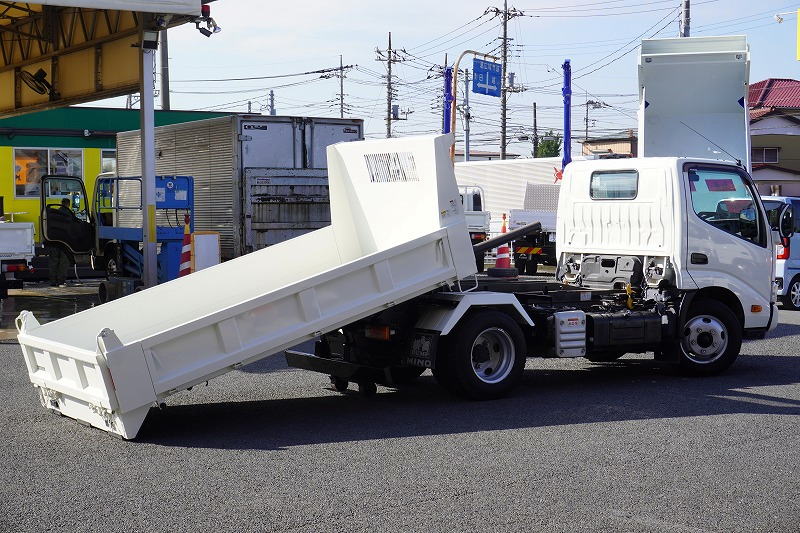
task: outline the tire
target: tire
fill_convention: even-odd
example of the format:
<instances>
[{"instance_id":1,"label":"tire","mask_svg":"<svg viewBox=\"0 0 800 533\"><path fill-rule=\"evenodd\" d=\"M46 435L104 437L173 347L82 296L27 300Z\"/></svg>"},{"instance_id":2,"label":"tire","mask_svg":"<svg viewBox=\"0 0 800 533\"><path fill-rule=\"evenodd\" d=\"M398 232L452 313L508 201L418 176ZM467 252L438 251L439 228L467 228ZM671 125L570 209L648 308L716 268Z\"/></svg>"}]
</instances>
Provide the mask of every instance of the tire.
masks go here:
<instances>
[{"instance_id":1,"label":"tire","mask_svg":"<svg viewBox=\"0 0 800 533\"><path fill-rule=\"evenodd\" d=\"M409 384L415 381L427 369L420 367L392 367L390 371L392 383L395 385L400 386Z\"/></svg>"},{"instance_id":2,"label":"tire","mask_svg":"<svg viewBox=\"0 0 800 533\"><path fill-rule=\"evenodd\" d=\"M519 275L525 275L527 266L527 260L521 259L515 259L514 266L517 268Z\"/></svg>"},{"instance_id":3,"label":"tire","mask_svg":"<svg viewBox=\"0 0 800 533\"><path fill-rule=\"evenodd\" d=\"M679 332L676 341L676 347L681 368L690 375L711 375L724 371L735 361L740 352L742 339L742 324L728 307L716 300L700 299L693 303Z\"/></svg>"},{"instance_id":4,"label":"tire","mask_svg":"<svg viewBox=\"0 0 800 533\"><path fill-rule=\"evenodd\" d=\"M119 247L111 246L106 249L103 259L107 277L110 277L118 275L122 273L120 259Z\"/></svg>"},{"instance_id":5,"label":"tire","mask_svg":"<svg viewBox=\"0 0 800 533\"><path fill-rule=\"evenodd\" d=\"M336 391L342 393L348 390L349 384L348 380L334 376L330 376L330 380L331 384Z\"/></svg>"},{"instance_id":6,"label":"tire","mask_svg":"<svg viewBox=\"0 0 800 533\"><path fill-rule=\"evenodd\" d=\"M800 311L800 276L795 276L791 281L787 289L787 294L781 297L781 301L784 307L790 310L796 311Z\"/></svg>"},{"instance_id":7,"label":"tire","mask_svg":"<svg viewBox=\"0 0 800 533\"><path fill-rule=\"evenodd\" d=\"M468 316L447 336L442 357L437 358L437 370L434 374L439 382L453 392L471 399L480 400L496 399L505 395L517 384L523 373L526 357L526 344L521 328L511 317L504 313L492 310L486 310Z\"/></svg>"},{"instance_id":8,"label":"tire","mask_svg":"<svg viewBox=\"0 0 800 533\"><path fill-rule=\"evenodd\" d=\"M539 261L538 258L534 258L528 260L525 266L525 274L533 276L537 274Z\"/></svg>"},{"instance_id":9,"label":"tire","mask_svg":"<svg viewBox=\"0 0 800 533\"><path fill-rule=\"evenodd\" d=\"M584 357L588 360L592 362L612 362L617 360L626 354L626 352L614 351L610 352L601 352L588 354Z\"/></svg>"}]
</instances>

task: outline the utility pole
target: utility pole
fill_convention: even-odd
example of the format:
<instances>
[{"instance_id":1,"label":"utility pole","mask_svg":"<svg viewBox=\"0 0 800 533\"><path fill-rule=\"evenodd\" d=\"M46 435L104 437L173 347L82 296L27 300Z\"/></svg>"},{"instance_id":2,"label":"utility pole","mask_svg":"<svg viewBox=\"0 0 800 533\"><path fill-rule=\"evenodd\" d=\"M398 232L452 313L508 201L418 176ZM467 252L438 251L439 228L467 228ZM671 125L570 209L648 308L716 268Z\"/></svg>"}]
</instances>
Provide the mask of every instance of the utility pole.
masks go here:
<instances>
[{"instance_id":1,"label":"utility pole","mask_svg":"<svg viewBox=\"0 0 800 533\"><path fill-rule=\"evenodd\" d=\"M507 117L507 97L508 89L507 74L508 44L509 40L508 35L508 21L512 18L524 14L513 7L509 12L507 0L504 0L502 12L499 8L489 8L488 12L493 12L498 15L502 15L502 39L501 47L502 51L501 55L502 63L501 92L501 125L500 158L505 160L506 156L507 133L506 135Z\"/></svg>"},{"instance_id":2,"label":"utility pole","mask_svg":"<svg viewBox=\"0 0 800 533\"><path fill-rule=\"evenodd\" d=\"M248 113L249 115L252 111L252 101L248 101L247 103Z\"/></svg>"},{"instance_id":3,"label":"utility pole","mask_svg":"<svg viewBox=\"0 0 800 533\"><path fill-rule=\"evenodd\" d=\"M682 10L680 26L680 37L690 37L690 0L682 0Z\"/></svg>"},{"instance_id":4,"label":"utility pole","mask_svg":"<svg viewBox=\"0 0 800 533\"><path fill-rule=\"evenodd\" d=\"M387 65L387 86L386 131L386 137L388 138L392 137L392 133L391 129L393 117L392 108L393 110L392 64L400 61L395 50L392 49L391 36L391 32L388 33L388 46L385 58L382 51L379 49L375 49L378 56L377 61L386 61Z\"/></svg>"},{"instance_id":5,"label":"utility pole","mask_svg":"<svg viewBox=\"0 0 800 533\"><path fill-rule=\"evenodd\" d=\"M585 121L585 134L583 150L585 153L588 149L585 144L588 140L589 120L589 111L590 107L593 109L598 109L607 105L600 101L591 100L587 100L585 104L586 108Z\"/></svg>"},{"instance_id":6,"label":"utility pole","mask_svg":"<svg viewBox=\"0 0 800 533\"><path fill-rule=\"evenodd\" d=\"M169 69L168 44L167 29L160 31L161 44L160 49L161 83L161 98L162 110L170 110L170 86Z\"/></svg>"},{"instance_id":7,"label":"utility pole","mask_svg":"<svg viewBox=\"0 0 800 533\"><path fill-rule=\"evenodd\" d=\"M270 89L269 98L269 114L272 116L276 115L275 105L274 100L274 91Z\"/></svg>"},{"instance_id":8,"label":"utility pole","mask_svg":"<svg viewBox=\"0 0 800 533\"><path fill-rule=\"evenodd\" d=\"M534 158L538 157L538 148L539 142L537 122L537 106L536 102L533 102L533 156Z\"/></svg>"},{"instance_id":9,"label":"utility pole","mask_svg":"<svg viewBox=\"0 0 800 533\"><path fill-rule=\"evenodd\" d=\"M507 115L507 96L506 83L507 70L506 66L507 62L508 44L507 32L509 19L508 14L507 0L504 0L503 21L502 56L501 96L501 129L500 152L500 160L506 159L506 146L507 142L506 137Z\"/></svg>"},{"instance_id":10,"label":"utility pole","mask_svg":"<svg viewBox=\"0 0 800 533\"><path fill-rule=\"evenodd\" d=\"M470 121L471 119L469 103L469 70L465 68L463 110L465 143L464 152L464 161L470 161Z\"/></svg>"},{"instance_id":11,"label":"utility pole","mask_svg":"<svg viewBox=\"0 0 800 533\"><path fill-rule=\"evenodd\" d=\"M340 53L340 66L339 70L340 84L340 92L339 96L340 100L340 118L344 118L344 94L343 89L344 69L342 60L342 56Z\"/></svg>"}]
</instances>

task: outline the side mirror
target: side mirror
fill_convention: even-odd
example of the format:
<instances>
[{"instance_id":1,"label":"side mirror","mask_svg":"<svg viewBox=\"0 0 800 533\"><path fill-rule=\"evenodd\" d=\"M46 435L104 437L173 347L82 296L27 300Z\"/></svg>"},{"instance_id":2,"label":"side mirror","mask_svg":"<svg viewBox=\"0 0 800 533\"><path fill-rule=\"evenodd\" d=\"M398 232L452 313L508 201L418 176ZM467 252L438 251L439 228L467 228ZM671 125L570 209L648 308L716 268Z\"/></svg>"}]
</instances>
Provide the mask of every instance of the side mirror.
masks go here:
<instances>
[{"instance_id":1,"label":"side mirror","mask_svg":"<svg viewBox=\"0 0 800 533\"><path fill-rule=\"evenodd\" d=\"M792 206L787 204L781 210L779 217L778 231L781 238L790 238L794 232L794 219Z\"/></svg>"}]
</instances>

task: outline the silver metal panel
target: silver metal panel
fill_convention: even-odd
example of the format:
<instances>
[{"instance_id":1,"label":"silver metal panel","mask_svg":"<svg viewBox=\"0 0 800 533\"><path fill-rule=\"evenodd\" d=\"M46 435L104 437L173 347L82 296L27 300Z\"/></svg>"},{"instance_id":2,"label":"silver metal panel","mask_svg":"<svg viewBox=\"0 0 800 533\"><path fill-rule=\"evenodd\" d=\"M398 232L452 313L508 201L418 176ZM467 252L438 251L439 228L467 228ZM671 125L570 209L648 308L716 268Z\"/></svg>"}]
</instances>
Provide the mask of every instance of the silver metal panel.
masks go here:
<instances>
[{"instance_id":1,"label":"silver metal panel","mask_svg":"<svg viewBox=\"0 0 800 533\"><path fill-rule=\"evenodd\" d=\"M529 210L536 210L555 211L557 207L558 203L560 189L560 185L556 184L544 184L528 182L526 186L524 205L524 209Z\"/></svg>"},{"instance_id":2,"label":"silver metal panel","mask_svg":"<svg viewBox=\"0 0 800 533\"><path fill-rule=\"evenodd\" d=\"M161 175L186 175L194 177L194 230L215 231L221 234L222 258L231 258L239 255L238 233L235 228L239 210L238 162L233 150L236 145L235 117L222 117L213 119L156 127L156 174ZM140 168L134 155L138 151L139 131L118 133L118 171L120 176L138 176ZM175 223L174 218L166 219L162 213L156 223L168 225Z\"/></svg>"},{"instance_id":3,"label":"silver metal panel","mask_svg":"<svg viewBox=\"0 0 800 533\"><path fill-rule=\"evenodd\" d=\"M302 145L302 123L300 119L289 117L272 118L268 120L263 120L264 116L251 119L242 119L241 124L242 146L242 167L252 167L303 168Z\"/></svg>"},{"instance_id":4,"label":"silver metal panel","mask_svg":"<svg viewBox=\"0 0 800 533\"><path fill-rule=\"evenodd\" d=\"M306 155L306 168L327 168L327 147L335 143L363 140L363 122L359 119L307 118L305 122L305 136L304 140Z\"/></svg>"}]
</instances>

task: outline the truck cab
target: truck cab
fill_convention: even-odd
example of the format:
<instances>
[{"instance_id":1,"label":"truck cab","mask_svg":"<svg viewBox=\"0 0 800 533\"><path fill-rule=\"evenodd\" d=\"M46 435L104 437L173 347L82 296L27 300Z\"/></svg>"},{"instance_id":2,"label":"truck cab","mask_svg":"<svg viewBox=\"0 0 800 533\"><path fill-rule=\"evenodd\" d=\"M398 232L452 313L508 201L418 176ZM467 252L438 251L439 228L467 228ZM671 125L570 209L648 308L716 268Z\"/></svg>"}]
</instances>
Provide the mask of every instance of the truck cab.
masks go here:
<instances>
[{"instance_id":1,"label":"truck cab","mask_svg":"<svg viewBox=\"0 0 800 533\"><path fill-rule=\"evenodd\" d=\"M776 271L775 271L778 296L784 308L795 311L800 310L800 233L796 233L800 227L800 198L780 196L763 196L762 201L772 225L784 224L784 232L788 234L794 232L790 237L784 237L780 242L776 243Z\"/></svg>"},{"instance_id":2,"label":"truck cab","mask_svg":"<svg viewBox=\"0 0 800 533\"><path fill-rule=\"evenodd\" d=\"M736 319L736 325L747 334L760 336L777 325L777 308L774 288L775 242L791 233L786 227L770 220L749 174L736 163L704 159L656 157L571 163L565 173L558 213L558 279L570 284L597 289L628 289L646 299L657 301L679 296L681 313L699 313L709 318L710 327L722 322L704 309L713 301L712 307L724 306ZM692 340L684 338L689 348Z\"/></svg>"}]
</instances>

